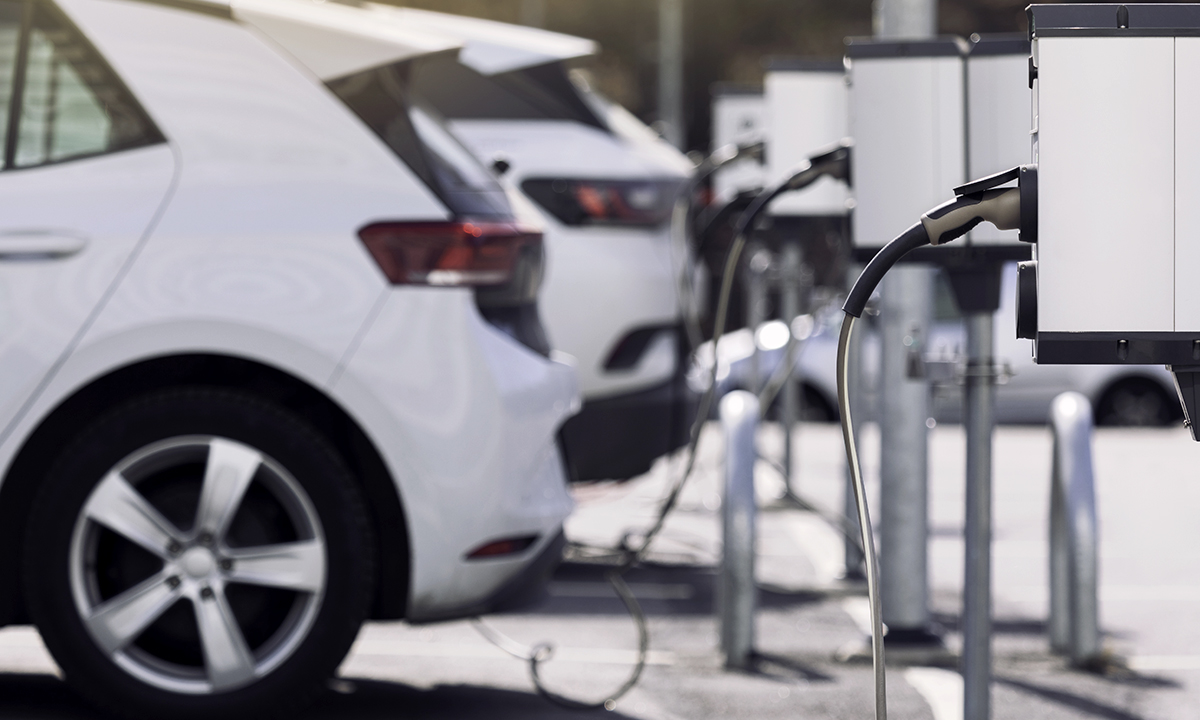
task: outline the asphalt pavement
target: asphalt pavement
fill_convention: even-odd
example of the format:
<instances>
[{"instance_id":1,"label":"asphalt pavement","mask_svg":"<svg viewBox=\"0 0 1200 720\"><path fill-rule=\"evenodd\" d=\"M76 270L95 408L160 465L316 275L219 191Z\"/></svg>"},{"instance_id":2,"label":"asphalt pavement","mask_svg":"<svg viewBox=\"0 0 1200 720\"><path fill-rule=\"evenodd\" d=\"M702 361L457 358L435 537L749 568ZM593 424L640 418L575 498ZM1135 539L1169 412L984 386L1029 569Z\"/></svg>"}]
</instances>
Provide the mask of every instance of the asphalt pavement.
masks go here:
<instances>
[{"instance_id":1,"label":"asphalt pavement","mask_svg":"<svg viewBox=\"0 0 1200 720\"><path fill-rule=\"evenodd\" d=\"M1110 720L1191 719L1200 715L1200 527L1194 520L1200 504L1199 446L1180 430L1101 430L1096 435L1095 451L1101 535L1101 609L1106 648L1114 660L1105 674L1076 671L1048 651L1045 629L1050 440L1045 428L1000 428L996 438L994 581L995 626L994 720L1106 719ZM867 608L862 584L842 581L842 538L825 519L778 501L782 482L767 462L758 467L760 604L754 665L749 671L726 671L717 649L714 589L719 548L721 440L715 426L706 429L696 475L645 564L626 577L648 617L651 653L640 683L604 716L646 719L764 718L857 719L872 717L870 666L838 660L863 643ZM424 626L376 622L365 627L335 682L305 718L500 718L576 718L589 713L555 707L534 692L526 665L487 642L469 621ZM558 569L545 603L530 611L486 618L490 626L522 644L553 643L556 655L543 665L543 678L552 691L583 700L601 700L624 681L635 657L636 627L604 578L608 568L585 551ZM939 426L930 436L930 567L933 613L952 653L961 643L958 628L962 571L963 435L958 426ZM659 500L681 466L678 458L661 461L651 473L628 483L591 485L577 488L578 509L566 528L571 540L598 549L634 541L653 519ZM0 717L79 719L95 715L67 689L32 628L0 629ZM961 720L961 682L952 664L943 667L891 666L887 677L892 718ZM841 507L843 469L839 429L830 425L797 427L796 490L829 515ZM877 494L877 440L869 426L864 440L868 479ZM783 435L776 425L760 429L760 451L777 458Z\"/></svg>"}]
</instances>

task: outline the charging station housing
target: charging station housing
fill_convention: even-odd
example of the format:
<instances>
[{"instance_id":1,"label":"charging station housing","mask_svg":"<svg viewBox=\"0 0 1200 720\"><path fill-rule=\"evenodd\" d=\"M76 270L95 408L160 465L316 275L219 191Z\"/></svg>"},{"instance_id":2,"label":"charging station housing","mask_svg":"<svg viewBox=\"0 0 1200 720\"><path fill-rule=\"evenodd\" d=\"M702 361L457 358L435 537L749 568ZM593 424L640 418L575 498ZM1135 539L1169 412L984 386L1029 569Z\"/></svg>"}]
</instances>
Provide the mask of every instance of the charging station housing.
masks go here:
<instances>
[{"instance_id":1,"label":"charging station housing","mask_svg":"<svg viewBox=\"0 0 1200 720\"><path fill-rule=\"evenodd\" d=\"M1038 166L1036 275L1026 275L1019 290L1024 335L1034 338L1038 363L1164 364L1172 369L1193 437L1200 440L1195 423L1200 393L1200 202L1200 104L1200 5L1033 5L1029 10L1032 51L1028 78L1033 91L1033 149Z\"/></svg>"},{"instance_id":2,"label":"charging station housing","mask_svg":"<svg viewBox=\"0 0 1200 720\"><path fill-rule=\"evenodd\" d=\"M768 135L768 114L763 89L754 86L720 83L712 88L712 141L711 146L713 150L728 145L744 145L765 141ZM740 158L716 171L713 176L713 193L722 204L728 202L742 193L761 190L769 181L770 176L764 164L755 158Z\"/></svg>"},{"instance_id":3,"label":"charging station housing","mask_svg":"<svg viewBox=\"0 0 1200 720\"><path fill-rule=\"evenodd\" d=\"M926 210L944 200L948 189L962 184L966 180L964 76L963 56L967 46L961 38L943 38L919 41L880 41L852 38L847 47L849 82L849 125L855 144L851 159L855 201L852 237L856 255L863 261L893 238L899 228L907 227Z\"/></svg>"},{"instance_id":4,"label":"charging station housing","mask_svg":"<svg viewBox=\"0 0 1200 720\"><path fill-rule=\"evenodd\" d=\"M816 151L840 142L849 135L845 67L843 62L792 58L773 58L768 63L764 79L764 94L769 136L767 158L768 178L784 178ZM776 217L841 217L847 215L848 186L841 181L825 176L802 192L784 194L770 204L769 213Z\"/></svg>"}]
</instances>

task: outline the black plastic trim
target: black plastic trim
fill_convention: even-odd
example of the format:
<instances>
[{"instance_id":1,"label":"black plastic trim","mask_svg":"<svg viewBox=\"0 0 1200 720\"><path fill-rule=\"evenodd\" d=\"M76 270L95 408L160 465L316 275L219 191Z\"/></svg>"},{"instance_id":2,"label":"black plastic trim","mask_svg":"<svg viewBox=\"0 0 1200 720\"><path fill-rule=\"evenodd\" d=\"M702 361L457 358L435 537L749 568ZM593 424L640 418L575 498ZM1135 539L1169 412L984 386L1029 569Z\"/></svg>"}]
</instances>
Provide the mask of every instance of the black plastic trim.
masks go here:
<instances>
[{"instance_id":1,"label":"black plastic trim","mask_svg":"<svg viewBox=\"0 0 1200 720\"><path fill-rule=\"evenodd\" d=\"M1017 264L1016 316L1016 338L1035 340L1037 336L1037 309L1038 298L1037 291L1037 261L1028 261Z\"/></svg>"},{"instance_id":2,"label":"black plastic trim","mask_svg":"<svg viewBox=\"0 0 1200 720\"><path fill-rule=\"evenodd\" d=\"M1038 240L1038 165L1021 165L1019 175L1020 200L1019 239L1023 243L1036 244Z\"/></svg>"},{"instance_id":3,"label":"black plastic trim","mask_svg":"<svg viewBox=\"0 0 1200 720\"><path fill-rule=\"evenodd\" d=\"M1005 56L1010 55L1029 55L1031 51L1031 42L1025 34L997 34L995 35L971 35L969 57Z\"/></svg>"},{"instance_id":4,"label":"black plastic trim","mask_svg":"<svg viewBox=\"0 0 1200 720\"><path fill-rule=\"evenodd\" d=\"M963 38L955 36L944 36L939 38L924 40L878 40L862 37L847 38L846 43L846 56L852 59L910 57L943 57L964 56L969 50L969 45Z\"/></svg>"},{"instance_id":5,"label":"black plastic trim","mask_svg":"<svg viewBox=\"0 0 1200 720\"><path fill-rule=\"evenodd\" d=\"M1129 365L1190 365L1200 363L1200 332L1079 332L1038 332L1035 342L1035 360L1040 364L1106 364Z\"/></svg>"},{"instance_id":6,"label":"black plastic trim","mask_svg":"<svg viewBox=\"0 0 1200 720\"><path fill-rule=\"evenodd\" d=\"M574 481L611 479L622 480L637 476L649 470L655 459L686 445L691 422L696 412L696 399L681 375L667 382L647 389L618 396L584 402L581 412L566 421L561 431L565 460L569 465L569 477Z\"/></svg>"},{"instance_id":7,"label":"black plastic trim","mask_svg":"<svg viewBox=\"0 0 1200 720\"><path fill-rule=\"evenodd\" d=\"M822 59L782 56L770 56L764 60L763 65L764 69L769 72L783 72L790 71L803 72L844 73L845 67L843 59Z\"/></svg>"},{"instance_id":8,"label":"black plastic trim","mask_svg":"<svg viewBox=\"0 0 1200 720\"><path fill-rule=\"evenodd\" d=\"M1031 5L1029 10L1032 37L1077 36L1163 36L1200 34L1200 5L1190 4L1059 4Z\"/></svg>"},{"instance_id":9,"label":"black plastic trim","mask_svg":"<svg viewBox=\"0 0 1200 720\"><path fill-rule=\"evenodd\" d=\"M975 245L959 244L934 247L921 247L908 252L898 263L924 263L942 266L967 265L982 262L1002 262L1031 260L1032 256L1032 247L1012 244L1002 245ZM853 252L855 262L868 262L882 248L856 247Z\"/></svg>"},{"instance_id":10,"label":"black plastic trim","mask_svg":"<svg viewBox=\"0 0 1200 720\"><path fill-rule=\"evenodd\" d=\"M679 324L660 324L640 327L626 333L611 349L603 365L605 372L633 370L639 363L653 340L661 334L667 332L672 333L677 340L681 336Z\"/></svg>"}]
</instances>

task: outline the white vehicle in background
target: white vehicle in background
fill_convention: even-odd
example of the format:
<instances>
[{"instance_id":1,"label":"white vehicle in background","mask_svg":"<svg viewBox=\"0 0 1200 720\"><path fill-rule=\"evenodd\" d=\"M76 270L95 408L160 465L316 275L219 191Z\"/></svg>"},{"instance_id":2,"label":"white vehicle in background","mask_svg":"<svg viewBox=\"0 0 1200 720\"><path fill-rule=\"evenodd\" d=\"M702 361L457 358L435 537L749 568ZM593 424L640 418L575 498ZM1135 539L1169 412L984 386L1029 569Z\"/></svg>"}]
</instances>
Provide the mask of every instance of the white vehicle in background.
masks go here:
<instances>
[{"instance_id":1,"label":"white vehicle in background","mask_svg":"<svg viewBox=\"0 0 1200 720\"><path fill-rule=\"evenodd\" d=\"M683 378L686 367L679 286L688 263L686 247L673 247L670 228L673 205L692 170L691 162L622 108L598 96L566 63L597 52L592 41L536 29L413 9L369 5L378 12L402 19L407 25L458 38L465 44L461 55L432 57L414 65L413 85L449 122L454 131L480 158L492 164L537 207L544 220L547 269L539 306L552 346L576 358L584 402L581 412L566 423L562 437L575 479L628 478L648 470L654 459L686 443L693 403Z\"/></svg>"},{"instance_id":2,"label":"white vehicle in background","mask_svg":"<svg viewBox=\"0 0 1200 720\"><path fill-rule=\"evenodd\" d=\"M410 30L348 5L273 0L0 0L0 63L4 158L0 187L0 624L35 623L69 683L88 699L120 715L157 718L290 716L325 687L366 618L432 621L486 612L532 591L561 555L561 525L571 506L556 434L579 401L574 371L551 358L535 312L542 257L539 233L518 222L503 190L426 110L408 100L407 75L414 58L456 51L458 41Z\"/></svg>"},{"instance_id":3,"label":"white vehicle in background","mask_svg":"<svg viewBox=\"0 0 1200 720\"><path fill-rule=\"evenodd\" d=\"M1072 390L1084 394L1091 401L1098 426L1161 426L1183 419L1171 374L1161 366L1064 365L1038 365L1032 360L1031 341L1015 338L1015 265L1009 264L1002 279L1001 306L996 317L995 357L1012 371L1012 377L996 387L996 421L1001 423L1046 424L1053 399L1060 393ZM814 421L836 421L836 348L842 313L831 307L817 318L811 335L803 344L795 364L804 392L804 418ZM755 341L747 328L726 335L719 344L718 392L752 387L754 344L759 344L759 378L769 377L783 360L788 331L782 322L774 321L759 327ZM933 363L953 363L965 354L965 335L948 288L939 288L940 316L920 352L931 372ZM933 411L938 421L959 422L962 410L962 394L950 371L935 385ZM873 417L878 361L878 336L871 333L864 335L865 417ZM688 375L695 390L706 388L712 355L711 343L705 343L697 353L697 361Z\"/></svg>"}]
</instances>

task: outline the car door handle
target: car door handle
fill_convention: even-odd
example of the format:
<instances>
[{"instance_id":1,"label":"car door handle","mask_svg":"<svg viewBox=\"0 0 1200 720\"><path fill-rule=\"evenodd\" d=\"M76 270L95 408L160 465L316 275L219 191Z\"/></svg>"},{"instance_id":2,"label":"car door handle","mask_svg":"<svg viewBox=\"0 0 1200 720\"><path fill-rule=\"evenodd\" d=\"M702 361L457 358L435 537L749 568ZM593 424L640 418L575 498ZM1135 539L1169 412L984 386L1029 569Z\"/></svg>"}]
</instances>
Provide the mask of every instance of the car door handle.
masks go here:
<instances>
[{"instance_id":1,"label":"car door handle","mask_svg":"<svg viewBox=\"0 0 1200 720\"><path fill-rule=\"evenodd\" d=\"M61 259L75 255L86 247L88 239L80 234L69 231L53 230L14 230L12 231L0 231L0 261L55 259Z\"/></svg>"}]
</instances>

